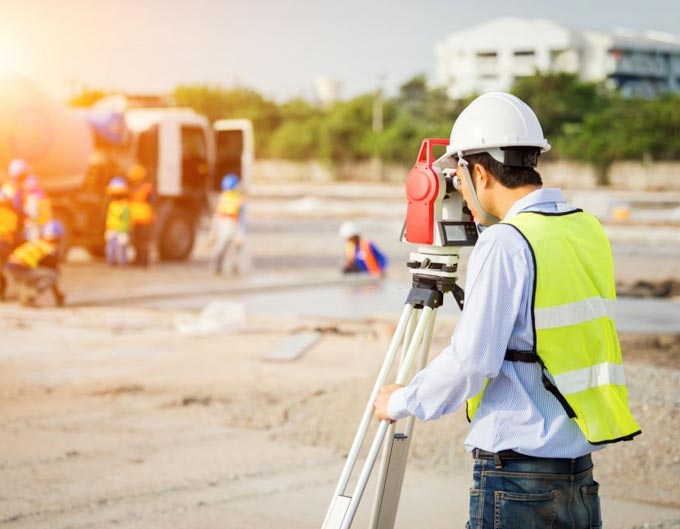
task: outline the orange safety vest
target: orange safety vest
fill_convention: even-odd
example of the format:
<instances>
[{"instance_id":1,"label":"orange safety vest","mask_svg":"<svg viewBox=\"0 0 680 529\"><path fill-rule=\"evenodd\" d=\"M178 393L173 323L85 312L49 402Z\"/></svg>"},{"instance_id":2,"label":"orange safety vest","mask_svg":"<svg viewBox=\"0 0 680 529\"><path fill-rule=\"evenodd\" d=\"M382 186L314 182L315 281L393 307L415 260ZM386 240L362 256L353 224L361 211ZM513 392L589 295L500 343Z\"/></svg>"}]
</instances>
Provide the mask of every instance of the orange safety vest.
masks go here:
<instances>
[{"instance_id":1,"label":"orange safety vest","mask_svg":"<svg viewBox=\"0 0 680 529\"><path fill-rule=\"evenodd\" d=\"M373 276L380 276L382 272L379 264L370 246L370 242L366 239L360 238L358 246L351 241L346 242L346 257L348 261L361 260L365 265L369 274ZM360 256L356 254L360 252Z\"/></svg>"},{"instance_id":2,"label":"orange safety vest","mask_svg":"<svg viewBox=\"0 0 680 529\"><path fill-rule=\"evenodd\" d=\"M17 213L9 204L2 204L0 207L0 239L1 239L9 243L13 243L18 228L19 220Z\"/></svg>"},{"instance_id":3,"label":"orange safety vest","mask_svg":"<svg viewBox=\"0 0 680 529\"><path fill-rule=\"evenodd\" d=\"M153 208L149 200L150 195L153 190L151 184L147 182L144 183L131 194L130 199L130 217L133 224L145 225L153 223L154 218L154 213Z\"/></svg>"},{"instance_id":4,"label":"orange safety vest","mask_svg":"<svg viewBox=\"0 0 680 529\"><path fill-rule=\"evenodd\" d=\"M240 193L234 190L228 190L221 193L217 207L216 214L221 217L229 217L234 219L238 219L242 203L242 199Z\"/></svg>"},{"instance_id":5,"label":"orange safety vest","mask_svg":"<svg viewBox=\"0 0 680 529\"><path fill-rule=\"evenodd\" d=\"M8 258L8 262L16 264L25 268L34 269L38 267L41 260L46 257L55 253L56 249L55 245L43 239L36 239L38 240L29 241L16 248Z\"/></svg>"}]
</instances>

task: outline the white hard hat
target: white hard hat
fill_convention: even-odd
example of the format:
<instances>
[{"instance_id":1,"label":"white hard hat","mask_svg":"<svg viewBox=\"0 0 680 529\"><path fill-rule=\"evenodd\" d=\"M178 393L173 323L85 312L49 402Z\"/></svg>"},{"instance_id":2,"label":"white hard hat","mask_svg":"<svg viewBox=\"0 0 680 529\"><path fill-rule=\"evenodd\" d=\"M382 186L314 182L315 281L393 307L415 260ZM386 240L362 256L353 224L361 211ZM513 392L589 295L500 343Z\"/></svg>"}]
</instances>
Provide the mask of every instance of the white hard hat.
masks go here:
<instances>
[{"instance_id":1,"label":"white hard hat","mask_svg":"<svg viewBox=\"0 0 680 529\"><path fill-rule=\"evenodd\" d=\"M345 239L352 238L350 237L358 236L360 232L356 224L350 221L346 221L342 223L339 229L339 236Z\"/></svg>"},{"instance_id":2,"label":"white hard hat","mask_svg":"<svg viewBox=\"0 0 680 529\"><path fill-rule=\"evenodd\" d=\"M459 115L452 128L447 155L468 154L487 152L500 162L504 164L504 153L501 147L538 147L541 153L547 152L551 147L544 137L542 128L533 110L525 103L514 95L502 92L491 92L482 95L471 102Z\"/></svg>"},{"instance_id":3,"label":"white hard hat","mask_svg":"<svg viewBox=\"0 0 680 529\"><path fill-rule=\"evenodd\" d=\"M13 180L17 180L23 176L29 174L30 170L27 162L20 158L16 158L11 161L9 165L8 170L9 175Z\"/></svg>"}]
</instances>

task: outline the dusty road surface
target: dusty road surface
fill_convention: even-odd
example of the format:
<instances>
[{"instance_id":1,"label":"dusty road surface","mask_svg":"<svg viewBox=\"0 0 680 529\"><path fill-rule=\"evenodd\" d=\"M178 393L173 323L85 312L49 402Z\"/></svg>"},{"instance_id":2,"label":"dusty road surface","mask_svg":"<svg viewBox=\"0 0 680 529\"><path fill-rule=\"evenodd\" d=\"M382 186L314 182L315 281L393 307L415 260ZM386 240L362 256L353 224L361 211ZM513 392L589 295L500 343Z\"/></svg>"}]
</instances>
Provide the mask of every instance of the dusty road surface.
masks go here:
<instances>
[{"instance_id":1,"label":"dusty road surface","mask_svg":"<svg viewBox=\"0 0 680 529\"><path fill-rule=\"evenodd\" d=\"M63 273L71 307L24 310L13 301L0 306L0 478L0 528L284 528L319 528L382 358L397 320L382 307L380 286L368 281L343 282L334 270L342 251L334 236L341 216L350 213L375 231L396 262L407 253L387 236L400 221L388 210L361 215L355 200L333 199L330 217L318 217L329 203L295 196L277 203L290 214L283 220L271 217L270 198L263 196L252 203L251 251L255 267L249 278L213 278L205 272L204 249L199 243L196 259L187 264L157 265L149 270L111 270L101 263L80 262L77 252ZM596 478L602 485L602 501L606 527L625 529L662 522L667 528L680 521L680 393L680 340L677 332L622 334L631 404L644 432L636 441L613 446L595 456ZM471 460L461 447L468 425L460 413L439 421L417 425L396 527L464 527ZM620 281L672 276L678 268L675 249L658 243L641 249L631 238L632 227L618 247ZM348 307L330 316L312 317L299 306L304 284L336 289ZM274 362L264 359L295 334L317 332L318 340L294 362ZM432 345L432 354L445 345L456 322L455 311L440 314ZM364 526L371 495L367 494L356 527ZM398 264L389 274L395 282L408 279ZM638 265L645 258L656 263L649 275ZM214 310L201 320L200 308L211 303ZM666 307L675 308L678 300L670 299ZM321 300L318 313L327 313ZM276 291L276 298L260 297Z\"/></svg>"}]
</instances>

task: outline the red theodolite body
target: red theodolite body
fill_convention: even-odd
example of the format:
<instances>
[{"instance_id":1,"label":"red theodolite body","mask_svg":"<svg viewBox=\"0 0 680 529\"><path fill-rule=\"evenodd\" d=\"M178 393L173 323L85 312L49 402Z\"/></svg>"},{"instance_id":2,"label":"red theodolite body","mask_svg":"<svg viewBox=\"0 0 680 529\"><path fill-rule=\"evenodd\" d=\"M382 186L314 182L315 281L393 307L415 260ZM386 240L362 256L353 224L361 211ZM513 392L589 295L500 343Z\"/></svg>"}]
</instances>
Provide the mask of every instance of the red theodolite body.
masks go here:
<instances>
[{"instance_id":1,"label":"red theodolite body","mask_svg":"<svg viewBox=\"0 0 680 529\"><path fill-rule=\"evenodd\" d=\"M417 159L406 180L406 195L408 203L403 238L405 242L422 246L444 247L467 246L474 245L477 238L477 230L461 194L454 189L452 177L446 172L455 173L455 164L449 156L436 160L432 151L434 146L448 146L449 139L426 138L422 143Z\"/></svg>"},{"instance_id":2,"label":"red theodolite body","mask_svg":"<svg viewBox=\"0 0 680 529\"><path fill-rule=\"evenodd\" d=\"M432 245L434 240L435 212L435 203L440 192L440 178L432 165L434 161L432 150L433 145L441 145L446 146L450 143L448 139L441 139L429 138L423 140L416 163L409 173L406 183L406 195L408 202L405 238L409 243Z\"/></svg>"}]
</instances>

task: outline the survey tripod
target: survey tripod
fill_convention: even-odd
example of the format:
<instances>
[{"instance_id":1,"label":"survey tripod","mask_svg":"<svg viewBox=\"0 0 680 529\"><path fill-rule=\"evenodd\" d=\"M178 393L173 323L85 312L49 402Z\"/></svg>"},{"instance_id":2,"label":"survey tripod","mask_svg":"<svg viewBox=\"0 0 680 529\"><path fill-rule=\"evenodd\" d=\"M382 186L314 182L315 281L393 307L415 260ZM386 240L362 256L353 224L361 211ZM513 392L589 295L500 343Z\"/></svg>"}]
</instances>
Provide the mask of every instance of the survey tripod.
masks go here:
<instances>
[{"instance_id":1,"label":"survey tripod","mask_svg":"<svg viewBox=\"0 0 680 529\"><path fill-rule=\"evenodd\" d=\"M369 529L390 529L394 526L414 422L413 415L406 420L403 431L396 433L396 424L386 420L380 421L376 433L361 471L351 494L347 494L348 485L372 418L374 402L379 391L387 382L400 349L401 355L394 383L405 384L413 365L417 360L417 371L425 367L436 316L437 309L443 305L445 295L450 291L462 311L464 300L463 290L456 284L456 274L458 266L458 248L418 248L418 252L412 253L407 264L412 274L412 285L396 329L371 393L321 529L350 529L375 463L382 448L382 455L376 485L376 490L369 525Z\"/></svg>"}]
</instances>

